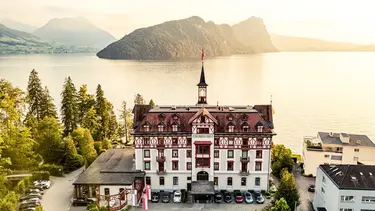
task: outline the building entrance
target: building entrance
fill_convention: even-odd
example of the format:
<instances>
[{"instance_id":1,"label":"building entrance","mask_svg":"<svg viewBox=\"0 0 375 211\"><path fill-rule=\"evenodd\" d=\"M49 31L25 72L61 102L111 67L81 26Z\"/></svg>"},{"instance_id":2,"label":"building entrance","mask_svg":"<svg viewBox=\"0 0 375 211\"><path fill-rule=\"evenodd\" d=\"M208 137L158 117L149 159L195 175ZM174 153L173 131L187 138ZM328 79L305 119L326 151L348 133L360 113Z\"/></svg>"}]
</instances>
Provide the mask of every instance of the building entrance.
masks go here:
<instances>
[{"instance_id":1,"label":"building entrance","mask_svg":"<svg viewBox=\"0 0 375 211\"><path fill-rule=\"evenodd\" d=\"M201 171L197 173L197 181L208 181L209 179L209 175L208 173L204 171Z\"/></svg>"}]
</instances>

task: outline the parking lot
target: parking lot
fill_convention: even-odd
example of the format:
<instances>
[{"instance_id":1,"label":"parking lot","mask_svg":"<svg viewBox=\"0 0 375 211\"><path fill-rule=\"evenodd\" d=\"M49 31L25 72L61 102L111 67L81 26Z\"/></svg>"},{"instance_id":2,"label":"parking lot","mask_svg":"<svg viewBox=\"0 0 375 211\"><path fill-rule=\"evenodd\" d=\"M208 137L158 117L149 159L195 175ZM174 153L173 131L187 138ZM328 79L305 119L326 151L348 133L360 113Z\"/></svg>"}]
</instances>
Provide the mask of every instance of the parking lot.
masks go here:
<instances>
[{"instance_id":1,"label":"parking lot","mask_svg":"<svg viewBox=\"0 0 375 211\"><path fill-rule=\"evenodd\" d=\"M311 203L314 198L314 193L308 192L308 189L309 185L314 184L315 186L315 178L311 178L302 176L299 171L295 171L294 174L296 184L299 191L301 204L300 205L297 210L300 211L313 211L310 201Z\"/></svg>"}]
</instances>

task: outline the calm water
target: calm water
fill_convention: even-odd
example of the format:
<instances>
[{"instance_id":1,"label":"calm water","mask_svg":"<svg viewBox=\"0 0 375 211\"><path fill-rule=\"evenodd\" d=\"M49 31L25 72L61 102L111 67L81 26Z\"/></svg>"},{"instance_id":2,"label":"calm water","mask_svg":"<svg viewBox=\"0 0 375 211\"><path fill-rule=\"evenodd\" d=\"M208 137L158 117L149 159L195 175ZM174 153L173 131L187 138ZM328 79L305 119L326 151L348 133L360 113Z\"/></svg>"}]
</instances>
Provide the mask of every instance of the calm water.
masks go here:
<instances>
[{"instance_id":1,"label":"calm water","mask_svg":"<svg viewBox=\"0 0 375 211\"><path fill-rule=\"evenodd\" d=\"M275 113L274 118L277 135L275 139L276 143L284 143L295 152L300 153L302 145L302 137L306 135L315 135L318 131L358 133L366 134L375 141L375 86L374 82L375 74L375 53L275 53L269 54L223 57L206 60L205 65L207 83L209 84L208 95L209 104L237 104L248 105L269 103L272 94ZM0 57L0 78L5 78L15 85L25 89L30 71L34 68L38 71L43 84L48 86L58 106L60 105L60 94L65 77L71 76L77 87L83 84L87 84L90 92L94 93L98 82L104 87L105 95L119 110L122 99L132 104L135 93L141 93L147 99L153 98L157 104L180 104L187 105L196 103L197 90L196 85L199 79L200 69L200 61L172 62L116 61L99 59L92 55L28 55L26 56L6 56Z\"/></svg>"}]
</instances>

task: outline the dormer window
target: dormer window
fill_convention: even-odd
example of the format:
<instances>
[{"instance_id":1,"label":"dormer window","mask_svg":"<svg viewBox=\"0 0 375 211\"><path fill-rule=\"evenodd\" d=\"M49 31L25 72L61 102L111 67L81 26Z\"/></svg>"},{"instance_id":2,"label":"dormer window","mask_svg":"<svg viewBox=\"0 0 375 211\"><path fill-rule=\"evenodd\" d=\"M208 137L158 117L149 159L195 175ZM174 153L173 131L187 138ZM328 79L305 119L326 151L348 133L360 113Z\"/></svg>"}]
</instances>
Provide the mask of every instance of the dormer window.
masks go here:
<instances>
[{"instance_id":1,"label":"dormer window","mask_svg":"<svg viewBox=\"0 0 375 211\"><path fill-rule=\"evenodd\" d=\"M243 126L243 132L249 132L249 126Z\"/></svg>"},{"instance_id":2,"label":"dormer window","mask_svg":"<svg viewBox=\"0 0 375 211\"><path fill-rule=\"evenodd\" d=\"M144 130L145 132L149 132L150 130L150 126L148 125L144 125Z\"/></svg>"},{"instance_id":3,"label":"dormer window","mask_svg":"<svg viewBox=\"0 0 375 211\"><path fill-rule=\"evenodd\" d=\"M158 130L159 132L163 132L164 130L164 126L161 124L158 125Z\"/></svg>"},{"instance_id":4,"label":"dormer window","mask_svg":"<svg viewBox=\"0 0 375 211\"><path fill-rule=\"evenodd\" d=\"M229 125L228 128L228 132L234 132L234 125Z\"/></svg>"},{"instance_id":5,"label":"dormer window","mask_svg":"<svg viewBox=\"0 0 375 211\"><path fill-rule=\"evenodd\" d=\"M258 132L263 132L263 126L258 126L257 129Z\"/></svg>"},{"instance_id":6,"label":"dormer window","mask_svg":"<svg viewBox=\"0 0 375 211\"><path fill-rule=\"evenodd\" d=\"M176 124L172 125L172 130L173 132L177 132L178 130L178 126L179 125Z\"/></svg>"}]
</instances>

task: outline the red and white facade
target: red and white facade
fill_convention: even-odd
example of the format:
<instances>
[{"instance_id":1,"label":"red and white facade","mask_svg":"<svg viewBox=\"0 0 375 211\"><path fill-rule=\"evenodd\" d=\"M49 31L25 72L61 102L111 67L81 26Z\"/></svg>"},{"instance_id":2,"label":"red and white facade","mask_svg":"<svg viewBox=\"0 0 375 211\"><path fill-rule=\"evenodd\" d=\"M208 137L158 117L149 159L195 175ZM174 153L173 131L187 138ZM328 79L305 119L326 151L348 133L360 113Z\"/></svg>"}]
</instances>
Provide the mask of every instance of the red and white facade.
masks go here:
<instances>
[{"instance_id":1,"label":"red and white facade","mask_svg":"<svg viewBox=\"0 0 375 211\"><path fill-rule=\"evenodd\" d=\"M270 156L272 145L272 136L277 135L273 131L272 105L242 106L215 106L207 105L207 85L204 76L204 70L202 65L201 81L198 85L198 104L191 106L158 106L152 107L148 105L134 105L134 134L135 160L136 170L144 170L146 174L146 183L151 185L152 190L161 190L170 191L180 189L190 189L192 181L206 180L213 181L215 190L268 190L270 169Z\"/></svg>"}]
</instances>

